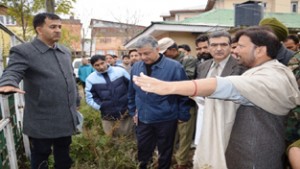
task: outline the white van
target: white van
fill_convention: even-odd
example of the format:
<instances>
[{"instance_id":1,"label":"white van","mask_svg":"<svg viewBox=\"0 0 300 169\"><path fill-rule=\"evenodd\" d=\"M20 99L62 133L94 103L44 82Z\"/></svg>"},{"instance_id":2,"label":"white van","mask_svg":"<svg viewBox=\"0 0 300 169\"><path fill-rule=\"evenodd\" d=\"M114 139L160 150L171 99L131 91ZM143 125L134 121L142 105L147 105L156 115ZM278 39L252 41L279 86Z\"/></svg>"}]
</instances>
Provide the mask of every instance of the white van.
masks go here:
<instances>
[{"instance_id":1,"label":"white van","mask_svg":"<svg viewBox=\"0 0 300 169\"><path fill-rule=\"evenodd\" d=\"M81 62L82 58L75 58L72 63L72 65L74 69L74 73L76 78L76 82L78 82L79 81L78 70L82 63L82 60Z\"/></svg>"},{"instance_id":2,"label":"white van","mask_svg":"<svg viewBox=\"0 0 300 169\"><path fill-rule=\"evenodd\" d=\"M78 70L79 68L82 64L82 58L75 58L72 63L72 65L74 69L74 73L76 78L76 82L79 82ZM89 56L87 59L90 60Z\"/></svg>"}]
</instances>

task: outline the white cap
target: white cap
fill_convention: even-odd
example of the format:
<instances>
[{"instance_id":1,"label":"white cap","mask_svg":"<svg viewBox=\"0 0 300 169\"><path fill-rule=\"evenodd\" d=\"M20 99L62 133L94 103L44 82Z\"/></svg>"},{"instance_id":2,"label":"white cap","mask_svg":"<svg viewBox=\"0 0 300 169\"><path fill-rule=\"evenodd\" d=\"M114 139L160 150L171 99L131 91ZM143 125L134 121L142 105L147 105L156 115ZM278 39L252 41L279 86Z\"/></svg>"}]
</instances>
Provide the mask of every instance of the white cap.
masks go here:
<instances>
[{"instance_id":1,"label":"white cap","mask_svg":"<svg viewBox=\"0 0 300 169\"><path fill-rule=\"evenodd\" d=\"M168 37L166 37L161 39L158 41L158 43L159 53L164 54L162 53L166 53L164 52L176 42L172 39Z\"/></svg>"}]
</instances>

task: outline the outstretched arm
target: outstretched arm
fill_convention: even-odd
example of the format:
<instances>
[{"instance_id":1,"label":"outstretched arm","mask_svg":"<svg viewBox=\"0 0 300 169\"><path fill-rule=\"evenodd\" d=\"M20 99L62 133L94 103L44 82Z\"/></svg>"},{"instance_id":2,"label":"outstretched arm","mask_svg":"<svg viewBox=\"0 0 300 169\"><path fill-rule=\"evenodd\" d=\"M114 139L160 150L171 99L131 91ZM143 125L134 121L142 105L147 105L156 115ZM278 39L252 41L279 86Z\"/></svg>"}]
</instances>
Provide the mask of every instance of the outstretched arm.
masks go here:
<instances>
[{"instance_id":1,"label":"outstretched arm","mask_svg":"<svg viewBox=\"0 0 300 169\"><path fill-rule=\"evenodd\" d=\"M137 86L141 87L141 89L147 92L155 93L160 95L164 95L175 94L187 96L208 96L212 94L215 90L217 86L217 82L216 78L211 78L194 80L184 81L172 82L162 81L155 78L152 78L141 73L140 76L135 76L134 75L133 80Z\"/></svg>"}]
</instances>

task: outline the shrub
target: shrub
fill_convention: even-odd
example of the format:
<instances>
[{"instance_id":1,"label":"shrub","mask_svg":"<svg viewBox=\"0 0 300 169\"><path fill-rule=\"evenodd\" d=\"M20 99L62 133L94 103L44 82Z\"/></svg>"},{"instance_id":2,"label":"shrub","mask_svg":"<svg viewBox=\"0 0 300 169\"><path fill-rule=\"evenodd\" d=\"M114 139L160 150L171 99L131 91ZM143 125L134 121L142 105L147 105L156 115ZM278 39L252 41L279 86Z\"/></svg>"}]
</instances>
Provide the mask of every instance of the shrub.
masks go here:
<instances>
[{"instance_id":1,"label":"shrub","mask_svg":"<svg viewBox=\"0 0 300 169\"><path fill-rule=\"evenodd\" d=\"M83 102L79 111L84 115L83 132L73 137L71 148L71 155L74 162L73 168L76 169L89 168L94 169L92 168L119 169L133 169L138 168L137 157L137 148L135 140L131 138L127 137L116 137L106 136L102 128L99 111L94 110Z\"/></svg>"}]
</instances>

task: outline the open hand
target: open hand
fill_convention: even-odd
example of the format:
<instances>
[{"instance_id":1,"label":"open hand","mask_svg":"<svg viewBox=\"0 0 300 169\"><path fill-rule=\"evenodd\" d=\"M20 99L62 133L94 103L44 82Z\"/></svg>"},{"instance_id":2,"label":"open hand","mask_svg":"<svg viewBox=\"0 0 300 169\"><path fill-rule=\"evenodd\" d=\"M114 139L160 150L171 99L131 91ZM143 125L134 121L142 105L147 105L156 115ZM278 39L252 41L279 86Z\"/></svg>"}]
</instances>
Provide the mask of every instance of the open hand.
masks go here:
<instances>
[{"instance_id":1,"label":"open hand","mask_svg":"<svg viewBox=\"0 0 300 169\"><path fill-rule=\"evenodd\" d=\"M25 94L25 91L22 90L18 88L11 86L4 86L0 87L0 94L7 94L16 93Z\"/></svg>"},{"instance_id":2,"label":"open hand","mask_svg":"<svg viewBox=\"0 0 300 169\"><path fill-rule=\"evenodd\" d=\"M142 88L141 89L147 92L154 93L161 95L166 95L168 90L167 89L168 86L167 86L166 82L160 80L147 76L142 73L140 73L140 76L134 76L133 79L134 83L138 86Z\"/></svg>"}]
</instances>

